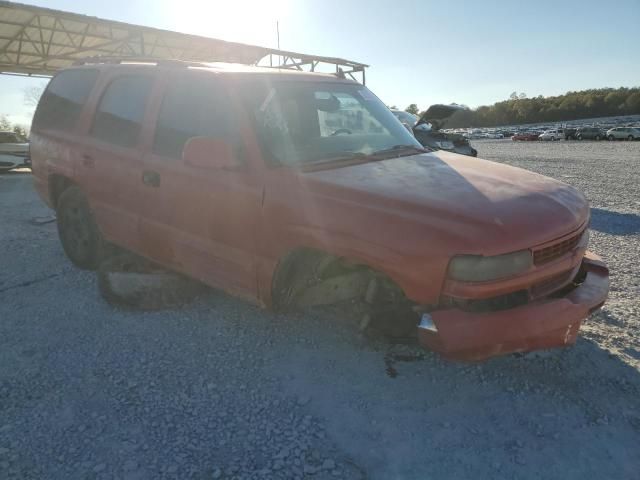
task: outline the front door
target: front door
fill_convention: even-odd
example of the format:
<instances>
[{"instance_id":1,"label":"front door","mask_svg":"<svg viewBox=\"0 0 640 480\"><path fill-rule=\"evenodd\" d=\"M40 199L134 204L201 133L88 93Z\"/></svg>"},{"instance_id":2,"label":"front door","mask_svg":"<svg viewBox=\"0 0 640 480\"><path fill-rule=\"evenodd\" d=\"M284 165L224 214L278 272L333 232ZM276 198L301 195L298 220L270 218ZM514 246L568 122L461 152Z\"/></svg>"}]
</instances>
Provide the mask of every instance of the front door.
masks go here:
<instances>
[{"instance_id":1,"label":"front door","mask_svg":"<svg viewBox=\"0 0 640 480\"><path fill-rule=\"evenodd\" d=\"M167 83L164 97L160 105L148 152L143 161L143 199L139 230L143 248L155 260L231 293L252 299L256 298L255 249L255 224L260 213L262 186L256 180L249 165L242 161L240 135L231 101L225 85L210 72L176 71ZM185 164L182 158L183 149L188 139L197 136L223 138L238 148L238 166L227 170L194 167Z\"/></svg>"}]
</instances>

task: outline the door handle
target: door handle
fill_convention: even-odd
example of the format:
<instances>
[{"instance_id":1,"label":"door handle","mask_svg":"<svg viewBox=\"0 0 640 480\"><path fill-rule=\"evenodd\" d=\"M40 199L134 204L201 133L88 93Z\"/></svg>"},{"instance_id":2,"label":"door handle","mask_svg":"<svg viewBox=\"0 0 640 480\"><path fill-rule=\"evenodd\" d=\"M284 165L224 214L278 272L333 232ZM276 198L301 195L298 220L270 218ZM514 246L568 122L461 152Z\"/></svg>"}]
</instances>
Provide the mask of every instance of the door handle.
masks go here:
<instances>
[{"instance_id":1,"label":"door handle","mask_svg":"<svg viewBox=\"0 0 640 480\"><path fill-rule=\"evenodd\" d=\"M86 167L93 167L95 162L92 156L88 154L82 154L81 161L82 161L82 165Z\"/></svg>"},{"instance_id":2,"label":"door handle","mask_svg":"<svg viewBox=\"0 0 640 480\"><path fill-rule=\"evenodd\" d=\"M143 184L153 187L160 187L160 175L157 171L145 170L142 174L142 180Z\"/></svg>"}]
</instances>

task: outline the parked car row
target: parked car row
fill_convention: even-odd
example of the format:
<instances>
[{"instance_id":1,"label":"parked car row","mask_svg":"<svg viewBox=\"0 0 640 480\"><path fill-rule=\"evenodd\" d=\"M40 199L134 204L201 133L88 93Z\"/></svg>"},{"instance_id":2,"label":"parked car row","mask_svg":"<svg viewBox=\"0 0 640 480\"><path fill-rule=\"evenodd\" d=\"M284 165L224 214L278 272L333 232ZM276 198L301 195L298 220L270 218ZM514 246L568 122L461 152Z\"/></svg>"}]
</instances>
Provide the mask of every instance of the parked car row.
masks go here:
<instances>
[{"instance_id":1,"label":"parked car row","mask_svg":"<svg viewBox=\"0 0 640 480\"><path fill-rule=\"evenodd\" d=\"M640 139L640 128L632 127L617 127L606 130L598 127L580 127L578 128L561 128L546 130L541 133L534 131L524 131L514 134L511 138L515 141L531 141L535 140L548 141L552 141L564 139L567 140L595 140L597 141L606 139L611 141L616 140L636 140Z\"/></svg>"},{"instance_id":2,"label":"parked car row","mask_svg":"<svg viewBox=\"0 0 640 480\"><path fill-rule=\"evenodd\" d=\"M494 127L454 128L445 128L441 129L444 133L461 135L469 140L480 139L488 139L513 138L517 141L530 141L537 139L550 141L563 139L568 140L634 140L639 138L638 131L640 127L640 115L598 118L551 124L514 125Z\"/></svg>"}]
</instances>

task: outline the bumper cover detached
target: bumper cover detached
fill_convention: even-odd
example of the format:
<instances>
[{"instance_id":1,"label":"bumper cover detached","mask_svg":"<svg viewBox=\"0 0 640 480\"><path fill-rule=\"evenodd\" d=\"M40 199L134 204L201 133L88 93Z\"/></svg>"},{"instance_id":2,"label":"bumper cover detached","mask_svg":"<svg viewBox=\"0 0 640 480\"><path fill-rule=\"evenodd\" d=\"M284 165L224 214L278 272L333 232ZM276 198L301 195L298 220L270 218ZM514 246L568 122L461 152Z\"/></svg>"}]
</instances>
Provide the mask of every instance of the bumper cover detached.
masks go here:
<instances>
[{"instance_id":1,"label":"bumper cover detached","mask_svg":"<svg viewBox=\"0 0 640 480\"><path fill-rule=\"evenodd\" d=\"M583 281L572 289L564 290L562 296L554 295L514 308L494 312L474 313L456 309L434 311L430 313L432 323L426 322L418 327L419 342L425 347L440 353L447 358L466 361L477 361L504 354L566 346L575 343L581 323L591 312L600 308L607 298L609 287L609 272L605 264L594 254L587 252L582 263Z\"/></svg>"}]
</instances>

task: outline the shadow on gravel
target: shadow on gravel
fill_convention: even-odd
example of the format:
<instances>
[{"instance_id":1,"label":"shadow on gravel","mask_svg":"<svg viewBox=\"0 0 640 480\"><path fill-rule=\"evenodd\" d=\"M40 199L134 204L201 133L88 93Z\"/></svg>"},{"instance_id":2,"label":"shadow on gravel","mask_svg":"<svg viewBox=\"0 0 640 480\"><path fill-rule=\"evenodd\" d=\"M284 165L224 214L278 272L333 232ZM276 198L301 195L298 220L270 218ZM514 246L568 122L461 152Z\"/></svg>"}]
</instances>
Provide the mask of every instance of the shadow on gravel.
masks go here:
<instances>
[{"instance_id":1,"label":"shadow on gravel","mask_svg":"<svg viewBox=\"0 0 640 480\"><path fill-rule=\"evenodd\" d=\"M473 364L449 362L432 353L366 341L349 349L343 336L339 341L345 348L338 348L318 331L312 320L302 319L303 328L317 340L316 348L294 347L289 362L280 369L288 392L311 399L309 408L328 425L328 432L349 457L366 469L369 479L403 478L467 478L472 471L474 478L540 478L540 466L545 465L545 478L581 479L590 473L599 478L634 478L640 463L636 453L640 438L640 415L637 410L637 399L640 392L640 376L637 370L603 348L594 340L581 335L576 346L518 356L511 355ZM340 324L326 317L318 325L339 332Z\"/></svg>"},{"instance_id":2,"label":"shadow on gravel","mask_svg":"<svg viewBox=\"0 0 640 480\"><path fill-rule=\"evenodd\" d=\"M607 210L596 208L591 208L591 223L590 228L594 230L615 235L631 235L640 233L640 216L635 214L614 212Z\"/></svg>"}]
</instances>

